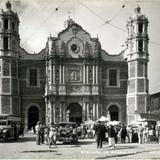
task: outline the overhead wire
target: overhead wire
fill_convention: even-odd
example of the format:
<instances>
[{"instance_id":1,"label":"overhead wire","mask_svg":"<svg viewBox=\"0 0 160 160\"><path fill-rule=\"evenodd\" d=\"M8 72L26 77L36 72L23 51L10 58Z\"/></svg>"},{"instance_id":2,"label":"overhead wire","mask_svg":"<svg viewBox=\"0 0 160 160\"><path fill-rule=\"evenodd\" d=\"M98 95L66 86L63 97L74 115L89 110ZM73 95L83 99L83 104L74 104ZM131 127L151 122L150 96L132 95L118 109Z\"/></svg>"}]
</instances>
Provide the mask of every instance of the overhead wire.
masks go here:
<instances>
[{"instance_id":1,"label":"overhead wire","mask_svg":"<svg viewBox=\"0 0 160 160\"><path fill-rule=\"evenodd\" d=\"M30 36L21 44L23 45L31 38L36 35L34 34L37 34L37 30L38 32L40 28L44 25L45 25L46 21L47 22L51 15L53 15L53 12L50 12L52 13L48 15L44 21L43 19L43 21L36 29L36 31L33 31L31 35L32 36ZM55 8L55 12L58 11L58 10L63 4L66 0L63 0L63 1L59 6Z\"/></svg>"},{"instance_id":2,"label":"overhead wire","mask_svg":"<svg viewBox=\"0 0 160 160\"><path fill-rule=\"evenodd\" d=\"M86 8L91 12L97 17L103 21L104 22L103 26L104 25L108 24L115 28L124 32L128 32L127 31L118 26L117 26L112 23L111 23L120 13L123 8L125 8L126 4L126 3L130 2L134 2L136 1L132 1L126 0L124 1L122 6L120 10L110 19L109 20L105 20L102 16L99 15L94 11L86 5L79 0L77 0L78 3L82 5L82 6ZM42 23L36 30L38 30L42 27L52 14L52 12ZM55 11L58 11L59 9L63 4L66 0L63 0L61 4L57 7L56 6ZM30 35L22 44L22 45L37 33L38 32L34 32L31 37ZM160 44L157 43L153 41L150 41L150 43L155 45L160 46ZM140 0L135 2L137 2L137 3L141 2L145 2L147 1ZM160 2L160 1L151 0L153 1L151 2ZM74 0L74 4L73 8L74 6L75 7L75 1L76 0ZM31 17L35 14L34 13L30 15L32 16ZM74 8L74 13L75 11L75 9L76 8Z\"/></svg>"},{"instance_id":3,"label":"overhead wire","mask_svg":"<svg viewBox=\"0 0 160 160\"><path fill-rule=\"evenodd\" d=\"M125 30L117 26L112 24L111 21L118 16L121 11L120 9L117 14L110 19L106 20L102 17L99 15L94 11L86 5L79 0L77 0L78 3L82 5L82 6L86 8L96 16L104 22L104 24L108 24L115 28L120 30L124 32ZM122 8L124 8L123 6Z\"/></svg>"}]
</instances>

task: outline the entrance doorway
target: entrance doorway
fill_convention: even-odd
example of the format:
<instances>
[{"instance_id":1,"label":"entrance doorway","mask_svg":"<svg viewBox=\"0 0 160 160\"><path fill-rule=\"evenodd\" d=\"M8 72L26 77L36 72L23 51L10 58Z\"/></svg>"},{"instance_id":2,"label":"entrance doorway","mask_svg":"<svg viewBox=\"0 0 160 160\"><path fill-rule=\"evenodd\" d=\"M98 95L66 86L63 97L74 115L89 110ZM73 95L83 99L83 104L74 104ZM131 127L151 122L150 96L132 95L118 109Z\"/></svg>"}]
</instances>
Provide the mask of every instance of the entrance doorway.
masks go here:
<instances>
[{"instance_id":1,"label":"entrance doorway","mask_svg":"<svg viewBox=\"0 0 160 160\"><path fill-rule=\"evenodd\" d=\"M119 119L119 108L115 105L111 105L108 110L109 110L110 115L111 117L111 121L115 120L116 121L120 120Z\"/></svg>"},{"instance_id":2,"label":"entrance doorway","mask_svg":"<svg viewBox=\"0 0 160 160\"><path fill-rule=\"evenodd\" d=\"M39 109L35 106L31 106L28 110L28 130L31 130L31 128L36 126L36 125L39 120Z\"/></svg>"},{"instance_id":3,"label":"entrance doorway","mask_svg":"<svg viewBox=\"0 0 160 160\"><path fill-rule=\"evenodd\" d=\"M71 103L67 108L68 111L69 109L69 121L71 122L75 122L79 124L83 123L82 122L82 107L77 103Z\"/></svg>"}]
</instances>

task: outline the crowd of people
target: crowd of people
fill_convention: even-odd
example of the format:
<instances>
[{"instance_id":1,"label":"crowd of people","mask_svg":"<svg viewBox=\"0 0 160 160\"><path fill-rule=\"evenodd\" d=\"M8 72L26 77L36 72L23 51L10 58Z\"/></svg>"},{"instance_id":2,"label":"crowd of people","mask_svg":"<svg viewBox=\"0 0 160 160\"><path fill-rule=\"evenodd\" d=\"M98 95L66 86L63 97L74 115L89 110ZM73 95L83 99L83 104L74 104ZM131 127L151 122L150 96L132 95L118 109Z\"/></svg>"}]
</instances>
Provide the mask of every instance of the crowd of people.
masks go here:
<instances>
[{"instance_id":1,"label":"crowd of people","mask_svg":"<svg viewBox=\"0 0 160 160\"><path fill-rule=\"evenodd\" d=\"M106 125L103 123L99 121L98 122L94 127L96 140L97 140L97 148L102 148L103 142L104 141L108 141L108 143L109 147L114 148L115 148L115 144L119 142L122 143L124 143L129 142L127 143L139 142L139 144L146 143L154 141L158 141L160 144L160 123L156 123L158 124L154 126L154 125L149 126L147 125L142 126L142 124L140 124L136 126L128 125L129 126L121 125L116 125L114 126L110 124L111 125Z\"/></svg>"},{"instance_id":2,"label":"crowd of people","mask_svg":"<svg viewBox=\"0 0 160 160\"><path fill-rule=\"evenodd\" d=\"M32 132L36 134L36 143L37 145L44 144L44 143L50 147L52 146L50 145L56 146L56 143L59 138L60 140L60 136L63 140L64 137L64 142L66 137L66 139L70 139L73 143L76 143L78 140L78 138L77 138L79 134L78 135L78 130L77 126L73 125L67 125L64 127L63 127L60 125L53 124L49 124L48 126L43 125L39 122L37 122L37 126L36 124L34 131Z\"/></svg>"},{"instance_id":3,"label":"crowd of people","mask_svg":"<svg viewBox=\"0 0 160 160\"><path fill-rule=\"evenodd\" d=\"M46 143L48 145L49 145L50 148L51 146L52 145L56 146L57 131L57 127L52 124L51 123L48 127L44 125L43 125L39 122L37 122L37 126L36 124L34 132L36 135L36 144L38 145Z\"/></svg>"},{"instance_id":4,"label":"crowd of people","mask_svg":"<svg viewBox=\"0 0 160 160\"><path fill-rule=\"evenodd\" d=\"M104 141L108 141L108 145L112 148L115 148L115 144L118 143L128 143L139 142L139 144L146 143L153 141L158 141L160 144L160 123L154 126L151 126L139 124L138 126L131 125L125 126L124 124L118 125L106 125L106 124L99 121L97 122L99 123L94 124L93 128L90 128L82 124L73 128L72 129L72 133L73 139L77 138L95 138L97 142L97 148L102 148L103 144ZM35 125L34 133L36 133L36 144L38 145L46 143L50 148L52 144L53 145L56 146L57 137L61 128L60 126L59 128L55 125L51 124L47 127L38 122L36 126Z\"/></svg>"}]
</instances>

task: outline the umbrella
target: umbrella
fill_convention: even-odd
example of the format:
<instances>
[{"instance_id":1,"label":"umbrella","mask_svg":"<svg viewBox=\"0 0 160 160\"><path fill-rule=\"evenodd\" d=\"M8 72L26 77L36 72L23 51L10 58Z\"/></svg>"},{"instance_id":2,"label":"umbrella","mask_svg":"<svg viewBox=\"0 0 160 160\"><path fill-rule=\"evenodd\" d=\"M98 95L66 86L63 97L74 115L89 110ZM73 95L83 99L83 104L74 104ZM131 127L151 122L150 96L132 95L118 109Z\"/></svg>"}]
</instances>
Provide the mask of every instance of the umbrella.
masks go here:
<instances>
[{"instance_id":1,"label":"umbrella","mask_svg":"<svg viewBox=\"0 0 160 160\"><path fill-rule=\"evenodd\" d=\"M104 116L101 117L101 118L96 121L107 122L108 120L108 118Z\"/></svg>"},{"instance_id":2,"label":"umbrella","mask_svg":"<svg viewBox=\"0 0 160 160\"><path fill-rule=\"evenodd\" d=\"M138 122L145 122L149 121L145 118L138 120Z\"/></svg>"},{"instance_id":3,"label":"umbrella","mask_svg":"<svg viewBox=\"0 0 160 160\"><path fill-rule=\"evenodd\" d=\"M114 119L113 124L113 125L117 125L121 123L120 121L115 121Z\"/></svg>"},{"instance_id":4,"label":"umbrella","mask_svg":"<svg viewBox=\"0 0 160 160\"><path fill-rule=\"evenodd\" d=\"M156 123L160 125L160 121L156 121L158 122Z\"/></svg>"},{"instance_id":5,"label":"umbrella","mask_svg":"<svg viewBox=\"0 0 160 160\"><path fill-rule=\"evenodd\" d=\"M114 126L120 124L120 121L117 121L113 120L115 121L110 121L106 124L109 125L113 125Z\"/></svg>"},{"instance_id":6,"label":"umbrella","mask_svg":"<svg viewBox=\"0 0 160 160\"><path fill-rule=\"evenodd\" d=\"M89 125L94 123L94 121L93 120L89 120L84 122L86 123L84 124Z\"/></svg>"}]
</instances>

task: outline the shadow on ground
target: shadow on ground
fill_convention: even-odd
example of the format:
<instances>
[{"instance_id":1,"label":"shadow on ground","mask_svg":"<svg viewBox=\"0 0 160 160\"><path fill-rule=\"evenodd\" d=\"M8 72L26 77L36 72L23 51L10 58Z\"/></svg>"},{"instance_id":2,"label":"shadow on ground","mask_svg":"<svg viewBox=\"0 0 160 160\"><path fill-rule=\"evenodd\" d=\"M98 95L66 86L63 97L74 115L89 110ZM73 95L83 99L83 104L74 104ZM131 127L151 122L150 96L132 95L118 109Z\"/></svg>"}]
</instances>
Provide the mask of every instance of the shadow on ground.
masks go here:
<instances>
[{"instance_id":1,"label":"shadow on ground","mask_svg":"<svg viewBox=\"0 0 160 160\"><path fill-rule=\"evenodd\" d=\"M56 151L51 149L49 150L31 150L23 151L20 153L37 153L50 152L58 152Z\"/></svg>"}]
</instances>

